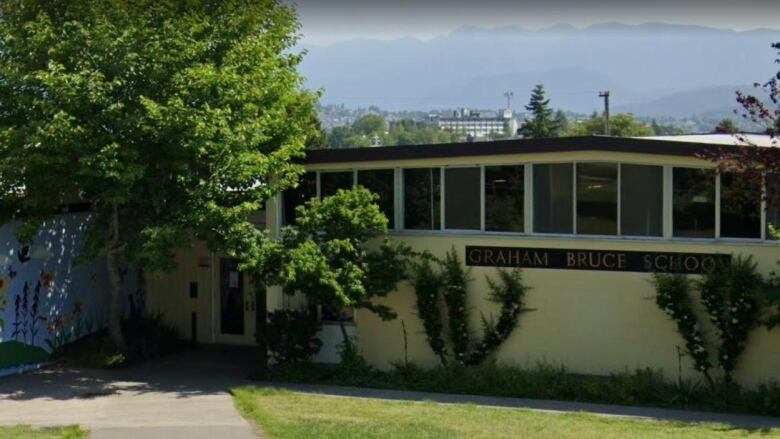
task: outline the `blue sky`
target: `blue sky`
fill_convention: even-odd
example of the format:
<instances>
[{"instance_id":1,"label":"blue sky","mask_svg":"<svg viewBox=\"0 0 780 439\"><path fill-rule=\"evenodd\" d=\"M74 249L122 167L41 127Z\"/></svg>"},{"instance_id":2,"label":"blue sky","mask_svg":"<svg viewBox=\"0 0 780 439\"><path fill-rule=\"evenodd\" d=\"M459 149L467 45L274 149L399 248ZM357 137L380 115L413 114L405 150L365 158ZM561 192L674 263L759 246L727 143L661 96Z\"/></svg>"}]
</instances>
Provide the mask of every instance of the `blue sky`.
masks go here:
<instances>
[{"instance_id":1,"label":"blue sky","mask_svg":"<svg viewBox=\"0 0 780 439\"><path fill-rule=\"evenodd\" d=\"M485 27L513 25L534 29L564 23L580 26L616 21L632 24L647 22L661 22L699 25L740 30L768 27L780 29L780 1L758 0L709 0L705 1L685 0L648 0L644 1L616 0L551 0L539 1L517 0L436 0L420 1L398 0L374 1L340 0L286 0L296 4L302 24L305 44L325 44L355 38L373 38L388 39L408 36L425 39L446 34L459 27L466 25Z\"/></svg>"}]
</instances>

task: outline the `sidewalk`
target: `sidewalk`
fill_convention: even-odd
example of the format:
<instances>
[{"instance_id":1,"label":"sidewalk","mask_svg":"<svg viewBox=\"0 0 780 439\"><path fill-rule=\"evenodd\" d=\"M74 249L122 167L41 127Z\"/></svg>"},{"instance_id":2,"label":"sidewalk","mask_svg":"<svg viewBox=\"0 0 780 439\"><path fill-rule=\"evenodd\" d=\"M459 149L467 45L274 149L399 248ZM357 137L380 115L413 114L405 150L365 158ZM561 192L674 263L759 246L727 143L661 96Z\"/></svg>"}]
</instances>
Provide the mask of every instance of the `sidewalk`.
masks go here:
<instances>
[{"instance_id":1,"label":"sidewalk","mask_svg":"<svg viewBox=\"0 0 780 439\"><path fill-rule=\"evenodd\" d=\"M226 357L216 353L200 351L176 354L169 357L120 370L99 370L59 368L55 366L24 374L0 379L0 425L25 424L35 426L69 425L77 424L91 432L90 439L214 439L257 439L250 425L235 409L229 390L232 386L251 385L240 358Z\"/></svg>"},{"instance_id":2,"label":"sidewalk","mask_svg":"<svg viewBox=\"0 0 780 439\"><path fill-rule=\"evenodd\" d=\"M316 385L266 382L259 382L254 385L336 397L347 397L402 401L431 401L444 404L468 403L485 407L504 408L520 408L549 413L586 413L599 416L661 421L676 421L690 423L712 423L725 424L744 429L759 429L780 428L780 417L769 417L723 413L693 411L655 408L559 401L470 395L461 395L407 391Z\"/></svg>"}]
</instances>

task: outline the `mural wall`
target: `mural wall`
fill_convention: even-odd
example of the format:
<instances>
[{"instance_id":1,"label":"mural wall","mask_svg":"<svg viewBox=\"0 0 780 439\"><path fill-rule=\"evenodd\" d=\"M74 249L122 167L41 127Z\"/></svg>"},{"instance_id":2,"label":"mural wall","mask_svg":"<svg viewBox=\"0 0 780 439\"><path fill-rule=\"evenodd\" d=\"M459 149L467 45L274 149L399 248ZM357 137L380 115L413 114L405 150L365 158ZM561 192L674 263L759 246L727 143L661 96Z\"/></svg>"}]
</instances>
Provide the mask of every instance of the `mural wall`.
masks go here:
<instances>
[{"instance_id":1,"label":"mural wall","mask_svg":"<svg viewBox=\"0 0 780 439\"><path fill-rule=\"evenodd\" d=\"M28 369L46 361L53 350L106 326L109 297L107 271L103 257L91 262L77 264L75 260L84 242L84 233L90 218L89 213L61 215L45 223L32 243L19 243L14 236L14 224L0 225L0 376ZM124 269L125 287L130 306L125 309L143 309L143 293L134 287L135 283Z\"/></svg>"}]
</instances>

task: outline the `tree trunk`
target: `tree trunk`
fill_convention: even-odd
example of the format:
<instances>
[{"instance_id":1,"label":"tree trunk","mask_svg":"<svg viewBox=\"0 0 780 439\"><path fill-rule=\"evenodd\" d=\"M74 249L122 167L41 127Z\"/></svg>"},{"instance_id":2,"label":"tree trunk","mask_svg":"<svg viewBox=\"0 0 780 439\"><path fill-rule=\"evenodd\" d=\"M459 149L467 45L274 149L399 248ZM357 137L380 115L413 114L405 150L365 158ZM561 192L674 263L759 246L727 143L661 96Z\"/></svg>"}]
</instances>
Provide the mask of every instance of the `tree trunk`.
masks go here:
<instances>
[{"instance_id":1,"label":"tree trunk","mask_svg":"<svg viewBox=\"0 0 780 439\"><path fill-rule=\"evenodd\" d=\"M123 247L119 242L119 222L117 205L114 203L109 235L110 237L107 253L107 267L109 276L111 300L110 301L108 330L110 339L116 349L121 352L124 352L126 348L121 328L121 275L120 258Z\"/></svg>"}]
</instances>

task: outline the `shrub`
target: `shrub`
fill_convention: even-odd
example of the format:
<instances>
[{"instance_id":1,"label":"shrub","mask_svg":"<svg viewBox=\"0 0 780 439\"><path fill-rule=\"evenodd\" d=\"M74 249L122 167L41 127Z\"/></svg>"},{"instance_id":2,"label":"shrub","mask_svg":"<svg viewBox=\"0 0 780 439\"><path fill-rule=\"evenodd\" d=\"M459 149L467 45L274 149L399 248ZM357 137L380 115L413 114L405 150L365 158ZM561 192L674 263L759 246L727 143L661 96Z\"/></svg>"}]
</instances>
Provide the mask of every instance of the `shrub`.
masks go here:
<instances>
[{"instance_id":1,"label":"shrub","mask_svg":"<svg viewBox=\"0 0 780 439\"><path fill-rule=\"evenodd\" d=\"M312 313L306 311L286 310L279 310L268 314L268 322L265 329L265 338L271 358L278 364L286 364L308 362L312 356L318 353L322 346L322 341L316 337L321 327Z\"/></svg>"},{"instance_id":2,"label":"shrub","mask_svg":"<svg viewBox=\"0 0 780 439\"><path fill-rule=\"evenodd\" d=\"M468 315L468 284L471 280L467 271L462 264L454 248L445 255L444 260L438 260L427 254L414 267L412 281L415 291L417 312L423 323L427 341L432 350L439 358L443 366L447 364L448 354L444 334L448 336L455 366L478 365L491 357L511 334L517 326L520 314L529 310L523 307L524 296L529 289L523 282L521 271L517 269L511 271L499 270L499 281L486 277L490 291L489 300L500 306L500 312L497 322L491 317L482 316L482 336L478 339L472 339ZM446 310L447 319L446 332L443 317L442 305ZM440 271L434 271L430 260L437 262Z\"/></svg>"},{"instance_id":3,"label":"shrub","mask_svg":"<svg viewBox=\"0 0 780 439\"><path fill-rule=\"evenodd\" d=\"M176 328L167 322L161 314L147 314L128 319L122 321L122 331L127 344L125 354L130 361L156 358L170 353L176 350L180 338Z\"/></svg>"},{"instance_id":4,"label":"shrub","mask_svg":"<svg viewBox=\"0 0 780 439\"><path fill-rule=\"evenodd\" d=\"M53 359L76 367L99 368L113 368L137 361L160 357L175 351L179 345L179 336L175 328L164 320L163 316L159 314L139 316L123 320L121 325L124 336L127 342L125 351L120 352L114 347L105 330L90 334L72 342L59 346L52 354Z\"/></svg>"},{"instance_id":5,"label":"shrub","mask_svg":"<svg viewBox=\"0 0 780 439\"><path fill-rule=\"evenodd\" d=\"M382 371L369 367L352 367L347 374L339 366L325 365L295 365L272 368L269 379L278 381L355 386L459 394L559 400L612 404L737 412L776 416L780 415L780 386L775 383L761 385L754 389L741 388L733 383L720 382L710 385L698 380L668 381L659 370L647 369L630 370L605 376L573 374L562 366L544 363L524 368L487 362L477 366L448 367L442 366L426 369L414 364L396 364L392 370Z\"/></svg>"}]
</instances>

